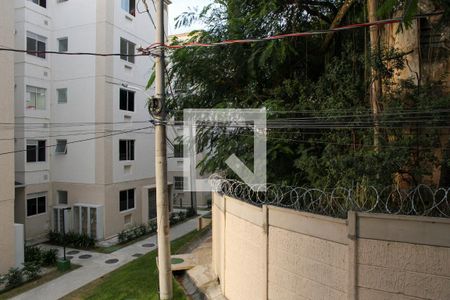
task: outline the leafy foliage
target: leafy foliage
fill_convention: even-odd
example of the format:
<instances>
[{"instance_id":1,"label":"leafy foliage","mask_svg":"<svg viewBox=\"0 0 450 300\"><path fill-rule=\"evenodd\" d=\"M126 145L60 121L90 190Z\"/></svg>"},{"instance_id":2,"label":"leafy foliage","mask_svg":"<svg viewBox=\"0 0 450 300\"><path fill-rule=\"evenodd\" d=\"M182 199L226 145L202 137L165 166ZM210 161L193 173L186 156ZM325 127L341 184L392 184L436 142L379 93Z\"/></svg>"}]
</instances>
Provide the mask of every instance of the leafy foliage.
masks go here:
<instances>
[{"instance_id":1,"label":"leafy foliage","mask_svg":"<svg viewBox=\"0 0 450 300\"><path fill-rule=\"evenodd\" d=\"M23 273L19 268L11 268L7 274L5 275L4 279L6 283L6 288L13 288L18 286L22 284L24 280Z\"/></svg>"},{"instance_id":2,"label":"leafy foliage","mask_svg":"<svg viewBox=\"0 0 450 300\"><path fill-rule=\"evenodd\" d=\"M176 94L169 98L169 110L177 112L185 108L267 108L270 120L278 120L286 127L268 130L268 178L270 182L300 186L309 185L323 188L339 185L351 186L361 182L377 185L392 184L398 174L406 174L414 182L421 182L438 165L444 163L434 156L435 148L442 147L439 130L424 127L427 123L411 121L399 115L394 118L388 114L409 110L425 111L450 107L450 97L438 83L431 83L432 89L423 83L416 87L410 80L394 80L396 72L405 68L405 53L384 46L379 53L369 53L364 29L336 33L334 46L324 53L321 49L323 37L319 36L254 43L201 48L184 48L172 52L170 76ZM342 1L331 1L324 3L292 1L220 0L202 10L194 19L192 14L179 24L187 24L197 18L207 25L205 30L190 33L189 41L212 42L228 39L261 38L270 35L328 28L330 20L334 18ZM206 154L199 166L203 172L223 172L229 177L235 177L224 162L233 152L250 167L253 163L253 132L243 128L209 127L200 127L198 135L198 150ZM373 79L368 72L372 66L383 81L384 96L380 101L384 124L400 124L401 126L382 126L381 151L375 151L373 144L373 121L369 99L369 86ZM392 14L395 9L406 6L405 20L410 19L417 9L417 1L404 2L387 0L380 8L380 15ZM355 2L352 9L342 22L347 24L366 21L364 2ZM328 126L290 128L290 120L327 120ZM344 126L349 121L365 124L354 128Z\"/></svg>"},{"instance_id":3,"label":"leafy foliage","mask_svg":"<svg viewBox=\"0 0 450 300\"><path fill-rule=\"evenodd\" d=\"M83 249L92 249L95 245L95 238L90 237L86 234L81 234L73 232L69 232L64 235L64 234L58 232L50 231L48 235L50 243L57 245L61 245L61 246L65 245L68 247Z\"/></svg>"},{"instance_id":4,"label":"leafy foliage","mask_svg":"<svg viewBox=\"0 0 450 300\"><path fill-rule=\"evenodd\" d=\"M27 246L26 248L25 246L24 258L25 262L31 262L40 263L42 258L42 251L40 247L36 246Z\"/></svg>"},{"instance_id":5,"label":"leafy foliage","mask_svg":"<svg viewBox=\"0 0 450 300\"><path fill-rule=\"evenodd\" d=\"M53 248L52 249L44 250L42 254L42 265L46 267L56 265L57 260L58 250Z\"/></svg>"},{"instance_id":6,"label":"leafy foliage","mask_svg":"<svg viewBox=\"0 0 450 300\"><path fill-rule=\"evenodd\" d=\"M32 262L28 262L24 264L24 267L22 271L24 276L26 276L27 280L33 280L37 278L38 278L41 272L41 267L38 263Z\"/></svg>"}]
</instances>

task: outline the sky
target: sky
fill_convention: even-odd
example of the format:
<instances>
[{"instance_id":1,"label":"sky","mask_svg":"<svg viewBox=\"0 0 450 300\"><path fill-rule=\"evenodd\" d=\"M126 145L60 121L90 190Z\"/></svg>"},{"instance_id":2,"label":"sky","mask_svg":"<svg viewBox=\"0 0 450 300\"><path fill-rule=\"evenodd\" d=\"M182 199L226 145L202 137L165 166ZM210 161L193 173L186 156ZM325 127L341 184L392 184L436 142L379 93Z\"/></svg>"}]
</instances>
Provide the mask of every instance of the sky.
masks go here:
<instances>
[{"instance_id":1,"label":"sky","mask_svg":"<svg viewBox=\"0 0 450 300\"><path fill-rule=\"evenodd\" d=\"M169 7L169 35L176 34L184 33L196 29L202 29L202 24L197 23L192 25L191 27L184 27L175 29L175 21L174 19L182 13L188 10L189 6L191 8L199 7L197 8L201 9L208 4L212 2L212 0L172 0L172 3Z\"/></svg>"}]
</instances>

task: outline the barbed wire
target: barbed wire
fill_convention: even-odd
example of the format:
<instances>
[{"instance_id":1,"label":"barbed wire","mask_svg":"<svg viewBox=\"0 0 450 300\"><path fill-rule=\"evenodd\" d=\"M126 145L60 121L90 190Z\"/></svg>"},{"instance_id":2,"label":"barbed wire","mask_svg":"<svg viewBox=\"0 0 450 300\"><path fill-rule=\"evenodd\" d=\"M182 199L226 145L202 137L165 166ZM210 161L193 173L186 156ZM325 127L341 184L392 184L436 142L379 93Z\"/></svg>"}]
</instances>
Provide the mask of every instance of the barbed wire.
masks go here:
<instances>
[{"instance_id":1,"label":"barbed wire","mask_svg":"<svg viewBox=\"0 0 450 300\"><path fill-rule=\"evenodd\" d=\"M321 189L317 188L284 186L274 184L256 185L250 185L236 180L223 178L214 173L208 180L214 191L257 206L270 205L334 217L347 218L348 211L354 211L372 213L381 213L397 215L406 215L440 217L450 218L450 188L434 188L427 185L421 184L411 188L403 188L393 185L382 188L376 188L375 186L359 185L350 188L342 187L337 187L329 189Z\"/></svg>"}]
</instances>

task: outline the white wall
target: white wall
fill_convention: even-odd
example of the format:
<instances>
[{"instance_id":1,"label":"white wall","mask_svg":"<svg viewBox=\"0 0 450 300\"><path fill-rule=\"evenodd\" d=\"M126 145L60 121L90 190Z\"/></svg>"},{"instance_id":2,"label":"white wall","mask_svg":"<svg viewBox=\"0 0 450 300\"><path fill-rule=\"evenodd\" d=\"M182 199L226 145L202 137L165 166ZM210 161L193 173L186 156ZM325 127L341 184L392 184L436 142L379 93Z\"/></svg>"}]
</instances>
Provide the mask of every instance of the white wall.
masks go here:
<instances>
[{"instance_id":1,"label":"white wall","mask_svg":"<svg viewBox=\"0 0 450 300\"><path fill-rule=\"evenodd\" d=\"M154 177L154 129L147 129L138 132L119 135L113 137L113 182L117 183L119 182L137 180ZM131 63L116 57L113 64L113 74L107 74L111 77L109 81L116 83L108 86L113 89L113 99L111 99L113 112L113 118L114 122L135 122L148 121L151 119L147 108L147 98L146 94L153 95L152 89L146 92L135 90L135 111L130 113L119 109L119 102L120 84L125 83L138 88L144 90L152 73L153 61L152 57L135 57L135 63ZM113 47L112 52L116 53L120 52L120 37L134 43L137 47L141 46L145 47L151 44L155 40L154 29L147 14L138 14L134 17L129 14L121 8L120 1L115 1L113 21ZM119 162L119 141L122 139L135 139L135 160L132 162ZM151 126L151 123L135 123L133 124L118 124L114 126L114 130L131 130ZM131 172L127 173L124 168L131 165Z\"/></svg>"},{"instance_id":2,"label":"white wall","mask_svg":"<svg viewBox=\"0 0 450 300\"><path fill-rule=\"evenodd\" d=\"M0 155L0 256L0 274L6 273L9 268L14 266L15 262L15 251L16 253L14 222L14 156L10 154L8 155ZM10 123L14 122L13 114L14 108L14 102L13 91L14 87L13 72L13 53L0 52L0 67L2 79L0 82L0 121L6 123ZM6 15L0 17L0 47L6 47L10 48L14 47L14 24L13 3L8 0L0 0L1 11ZM11 152L14 148L13 138L14 134L13 127L9 126L0 126L0 153Z\"/></svg>"}]
</instances>

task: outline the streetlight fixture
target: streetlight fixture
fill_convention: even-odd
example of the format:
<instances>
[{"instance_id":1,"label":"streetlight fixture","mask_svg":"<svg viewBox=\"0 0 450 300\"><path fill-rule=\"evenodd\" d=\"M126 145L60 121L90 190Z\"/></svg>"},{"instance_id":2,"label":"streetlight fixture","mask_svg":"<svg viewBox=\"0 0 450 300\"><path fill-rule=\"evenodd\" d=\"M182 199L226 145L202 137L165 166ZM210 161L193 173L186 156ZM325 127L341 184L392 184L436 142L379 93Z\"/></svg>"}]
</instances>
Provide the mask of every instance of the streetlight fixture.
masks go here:
<instances>
[{"instance_id":1,"label":"streetlight fixture","mask_svg":"<svg viewBox=\"0 0 450 300\"><path fill-rule=\"evenodd\" d=\"M63 232L63 241L64 241L63 245L63 249L64 261L66 261L67 260L66 255L66 247L67 243L66 238L65 218L65 212L71 210L71 207L67 207L62 209L63 215L63 224L62 228Z\"/></svg>"},{"instance_id":2,"label":"streetlight fixture","mask_svg":"<svg viewBox=\"0 0 450 300\"><path fill-rule=\"evenodd\" d=\"M71 265L70 260L67 260L66 253L66 248L67 242L66 237L65 218L65 212L71 210L71 207L68 207L61 209L63 217L62 232L63 230L63 259L57 261L57 267L59 271L65 271L69 270Z\"/></svg>"}]
</instances>

